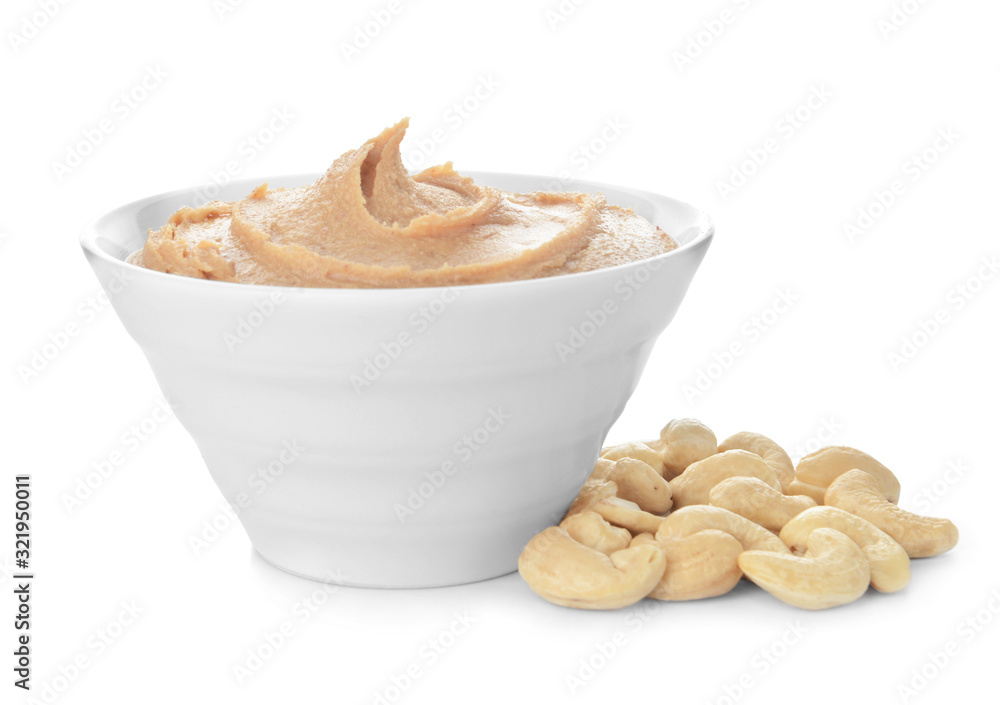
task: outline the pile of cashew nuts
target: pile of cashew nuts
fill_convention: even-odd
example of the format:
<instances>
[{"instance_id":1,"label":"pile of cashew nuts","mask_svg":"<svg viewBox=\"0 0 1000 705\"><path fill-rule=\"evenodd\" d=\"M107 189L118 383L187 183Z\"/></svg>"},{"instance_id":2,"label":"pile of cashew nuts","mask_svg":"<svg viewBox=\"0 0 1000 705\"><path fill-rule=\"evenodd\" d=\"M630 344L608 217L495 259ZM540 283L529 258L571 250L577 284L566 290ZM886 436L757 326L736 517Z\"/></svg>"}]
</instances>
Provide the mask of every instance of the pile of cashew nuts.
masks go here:
<instances>
[{"instance_id":1,"label":"pile of cashew nuts","mask_svg":"<svg viewBox=\"0 0 1000 705\"><path fill-rule=\"evenodd\" d=\"M888 468L864 452L844 446L825 447L801 459L796 468L780 445L758 433L740 432L719 443L711 429L695 419L671 420L655 441L627 443L603 449L591 475L559 525L545 529L528 543L519 558L519 572L534 592L554 604L583 609L617 609L647 598L674 601L708 598L728 593L744 576L783 602L805 609L823 609L853 602L871 586L882 592L896 592L909 584L909 558L936 556L949 550L958 542L958 530L951 521L913 514L898 507L900 483Z\"/></svg>"}]
</instances>

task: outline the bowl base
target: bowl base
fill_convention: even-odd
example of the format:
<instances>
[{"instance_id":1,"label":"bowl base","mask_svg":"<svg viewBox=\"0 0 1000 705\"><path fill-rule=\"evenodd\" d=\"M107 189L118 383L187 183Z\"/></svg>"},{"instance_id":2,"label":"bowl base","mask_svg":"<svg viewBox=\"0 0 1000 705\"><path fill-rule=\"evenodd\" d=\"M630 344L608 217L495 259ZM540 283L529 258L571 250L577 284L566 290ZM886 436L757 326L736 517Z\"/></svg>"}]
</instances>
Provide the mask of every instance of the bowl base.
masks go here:
<instances>
[{"instance_id":1,"label":"bowl base","mask_svg":"<svg viewBox=\"0 0 1000 705\"><path fill-rule=\"evenodd\" d=\"M390 580L357 580L341 576L329 571L314 573L306 572L287 565L266 555L255 547L254 552L269 566L296 577L322 583L354 588L377 589L422 589L451 587L470 584L498 578L517 572L516 565L510 568L491 571L487 574L474 574L466 579L455 579L448 581L414 579L410 582L397 576Z\"/></svg>"}]
</instances>

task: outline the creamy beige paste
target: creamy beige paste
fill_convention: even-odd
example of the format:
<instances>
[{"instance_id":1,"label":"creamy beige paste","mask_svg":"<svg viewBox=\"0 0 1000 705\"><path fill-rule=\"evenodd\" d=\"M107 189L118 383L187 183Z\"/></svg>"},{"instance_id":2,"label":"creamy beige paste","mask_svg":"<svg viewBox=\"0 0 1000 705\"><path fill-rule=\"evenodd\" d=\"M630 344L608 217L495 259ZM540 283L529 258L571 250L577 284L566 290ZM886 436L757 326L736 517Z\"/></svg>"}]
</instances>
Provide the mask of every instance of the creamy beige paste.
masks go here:
<instances>
[{"instance_id":1,"label":"creamy beige paste","mask_svg":"<svg viewBox=\"0 0 1000 705\"><path fill-rule=\"evenodd\" d=\"M254 284L312 287L371 288L442 286L520 280L588 271L653 257L678 247L670 236L630 210L608 205L602 196L573 193L510 193L478 184L454 171L449 163L409 176L398 151L408 123L405 119L356 149L343 154L315 183L304 187L269 189L265 183L240 202L213 202L198 208L181 208L160 230L150 231L143 249L133 254L128 261L150 269L197 278Z\"/></svg>"}]
</instances>

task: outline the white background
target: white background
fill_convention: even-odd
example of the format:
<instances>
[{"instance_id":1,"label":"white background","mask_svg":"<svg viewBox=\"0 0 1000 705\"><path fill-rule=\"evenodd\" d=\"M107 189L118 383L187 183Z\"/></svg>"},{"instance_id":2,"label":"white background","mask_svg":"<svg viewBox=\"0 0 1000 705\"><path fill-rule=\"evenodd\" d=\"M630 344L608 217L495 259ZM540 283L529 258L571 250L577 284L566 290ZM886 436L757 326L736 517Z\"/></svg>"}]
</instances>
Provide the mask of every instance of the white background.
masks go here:
<instances>
[{"instance_id":1,"label":"white background","mask_svg":"<svg viewBox=\"0 0 1000 705\"><path fill-rule=\"evenodd\" d=\"M12 550L12 475L34 474L34 682L39 703L46 684L61 688L54 702L376 702L534 702L946 702L960 696L990 702L1000 636L1000 570L997 566L997 333L1000 278L982 265L997 253L999 5L981 0L905 4L904 22L892 26L893 1L653 3L628 0L551 3L402 0L388 25L349 58L343 49L387 3L245 2L229 8L208 0L148 3L102 0L45 7L38 0L6 0L2 14L0 272L3 318L0 375L5 476L0 497L3 556ZM208 182L231 164L241 178L318 170L406 114L413 118L407 153L438 126L446 138L421 165L453 159L457 168L559 174L659 191L695 203L713 215L719 233L678 314L662 338L610 441L650 437L673 416L698 416L722 437L741 429L765 432L799 456L813 443L859 446L892 467L903 482L902 506L955 519L963 538L952 554L913 563L913 583L900 595L869 594L851 606L819 613L794 610L747 583L723 598L694 603L644 603L628 611L592 613L557 608L534 596L516 574L474 585L420 591L337 590L280 573L256 558L242 529L233 524L198 555L188 542L220 515L222 501L188 435L170 418L136 444L128 430L149 416L160 393L140 352L107 306L76 242L83 224L110 207L157 192ZM242 684L233 670L285 621L295 632ZM124 459L81 506L68 507L64 499L115 450ZM70 323L78 332L41 372L25 380L22 365ZM11 684L12 622L3 617L1 701L27 701ZM904 191L853 237L845 231L897 179ZM457 612L475 621L437 658L427 657ZM769 137L777 147L760 167L740 167ZM736 168L754 172L730 194L719 189ZM130 600L142 613L124 628L113 623ZM940 308L948 318L931 336L918 333ZM275 110L293 114L276 134L265 130ZM5 578L0 612L13 614L12 584ZM414 663L421 673L399 692L392 687ZM891 361L915 336L920 347L902 362ZM785 311L769 310L780 291L795 300ZM104 119L110 127L95 146L85 142ZM259 151L244 141L263 130L269 144ZM62 170L72 149L87 152L77 166ZM129 108L119 96L134 90L145 97ZM744 352L729 362L720 354L736 342ZM954 642L948 662L929 660ZM788 119L815 92L813 106ZM102 648L99 629L117 636ZM595 140L593 160L579 150ZM581 658L601 667L581 673ZM324 602L310 613L302 600Z\"/></svg>"}]
</instances>

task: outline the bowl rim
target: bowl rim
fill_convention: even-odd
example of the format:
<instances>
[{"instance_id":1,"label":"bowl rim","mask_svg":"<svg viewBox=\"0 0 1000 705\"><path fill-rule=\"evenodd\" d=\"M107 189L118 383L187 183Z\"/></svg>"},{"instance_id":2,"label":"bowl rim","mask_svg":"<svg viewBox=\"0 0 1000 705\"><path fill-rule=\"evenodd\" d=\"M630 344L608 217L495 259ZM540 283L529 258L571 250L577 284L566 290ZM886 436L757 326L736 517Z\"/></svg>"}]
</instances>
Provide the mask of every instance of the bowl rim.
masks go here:
<instances>
[{"instance_id":1,"label":"bowl rim","mask_svg":"<svg viewBox=\"0 0 1000 705\"><path fill-rule=\"evenodd\" d=\"M277 292L298 297L309 296L345 296L349 292L365 292L365 296L400 296L415 293L445 292L456 289L463 290L489 291L498 288L559 286L558 281L577 281L589 277L609 276L614 273L662 262L708 244L715 236L715 226L709 215L703 210L686 202L651 191L601 182L574 179L572 185L586 192L610 190L626 191L642 198L692 211L692 224L698 231L694 238L672 250L649 258L582 272L545 277L507 281L422 287L309 287L231 282L201 279L162 272L132 264L105 251L97 244L103 221L129 211L136 211L153 203L203 189L205 185L187 187L159 193L126 203L104 212L86 224L79 237L79 242L85 253L115 266L123 267L134 276L161 278L168 287L227 287L229 291L244 290L248 292ZM239 179L225 184L225 188L234 188L242 185L251 189L262 183L285 182L301 179L303 186L320 177L323 172L285 174ZM554 177L534 174L469 170L462 173L486 184L490 177L513 178L550 182Z\"/></svg>"}]
</instances>

